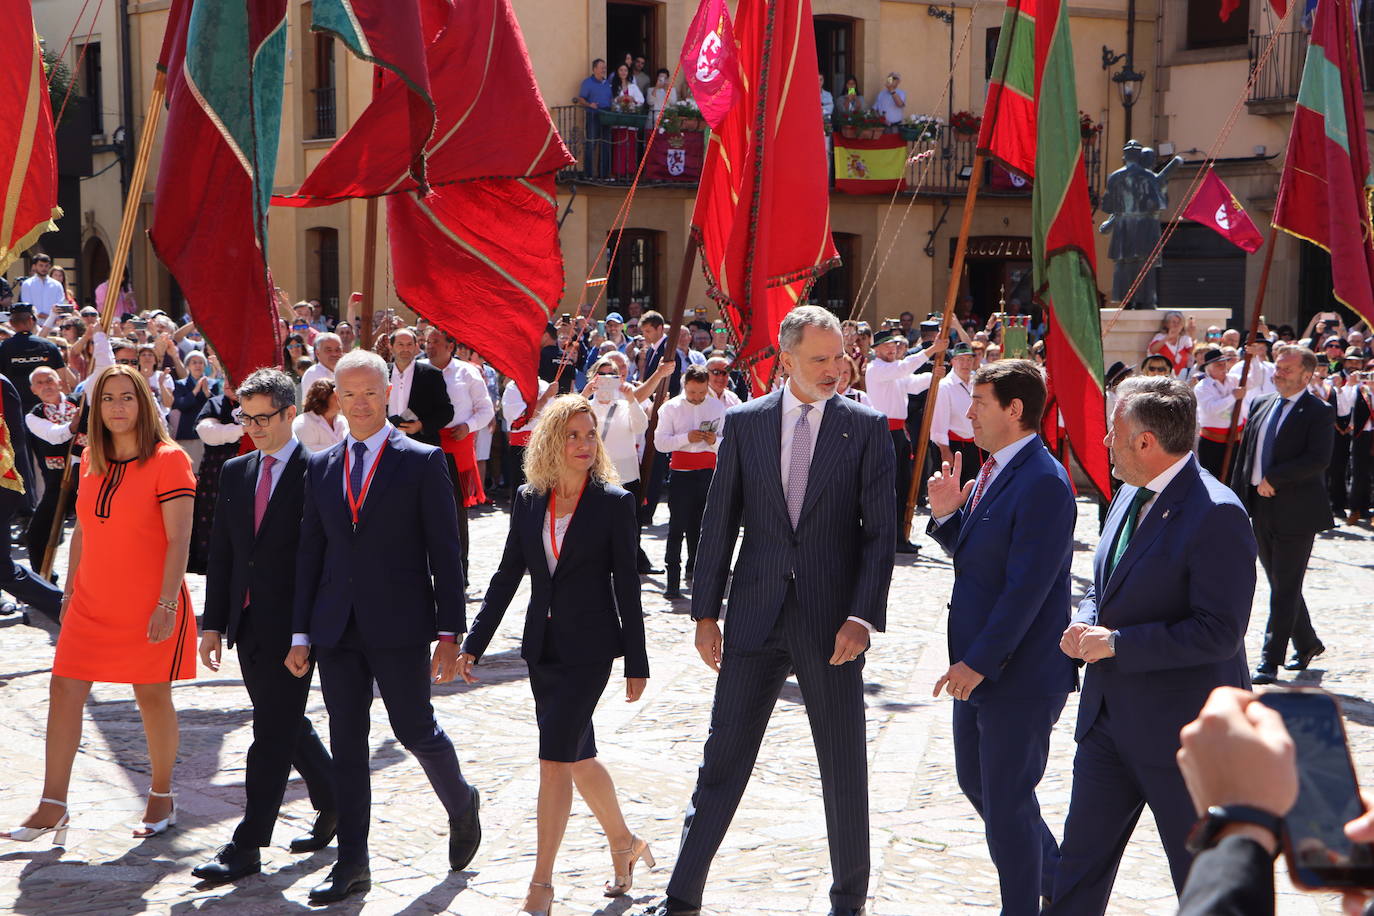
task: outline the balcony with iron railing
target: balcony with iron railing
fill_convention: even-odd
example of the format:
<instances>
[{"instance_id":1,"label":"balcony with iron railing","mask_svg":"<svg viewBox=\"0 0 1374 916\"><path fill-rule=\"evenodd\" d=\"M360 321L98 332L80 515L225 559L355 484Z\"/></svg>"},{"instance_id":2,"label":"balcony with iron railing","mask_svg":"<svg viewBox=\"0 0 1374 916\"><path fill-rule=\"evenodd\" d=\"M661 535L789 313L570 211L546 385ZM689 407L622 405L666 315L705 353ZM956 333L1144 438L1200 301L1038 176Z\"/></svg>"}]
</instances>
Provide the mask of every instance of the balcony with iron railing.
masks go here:
<instances>
[{"instance_id":1,"label":"balcony with iron railing","mask_svg":"<svg viewBox=\"0 0 1374 916\"><path fill-rule=\"evenodd\" d=\"M1256 77L1247 100L1250 110L1258 113L1281 114L1291 113L1299 91L1309 42L1310 33L1306 29L1264 34L1251 32L1249 43L1250 72L1253 76L1272 41L1273 48L1265 65ZM1374 91L1374 77L1370 65L1374 62L1374 28L1365 29L1362 46L1363 65L1363 91L1367 94ZM1365 106L1370 108L1371 100L1366 98Z\"/></svg>"},{"instance_id":2,"label":"balcony with iron railing","mask_svg":"<svg viewBox=\"0 0 1374 916\"><path fill-rule=\"evenodd\" d=\"M336 90L334 86L321 86L310 90L313 96L314 104L314 134L312 139L327 139L336 137Z\"/></svg>"},{"instance_id":3,"label":"balcony with iron railing","mask_svg":"<svg viewBox=\"0 0 1374 916\"><path fill-rule=\"evenodd\" d=\"M649 131L646 115L644 126L607 127L597 122L590 122L588 111L578 106L558 106L551 109L560 135L577 160L558 173L558 182L590 184L611 187L632 185ZM942 126L933 137L907 142L906 192L942 197L965 195L976 152L976 136L952 131ZM691 168L695 157L684 154L678 158L684 167L677 175L669 174L673 168L646 168L639 181L640 186L696 187L698 173ZM998 167L990 166L985 172L980 192L989 196L1028 197L1032 191L1030 183L1019 180ZM1099 144L1095 141L1085 143L1085 166L1088 176L1090 196L1095 205L1101 192L1102 178ZM912 161L918 154L928 151L934 154L929 160ZM686 145L689 151L696 149L695 141ZM654 143L668 142L662 134Z\"/></svg>"}]
</instances>

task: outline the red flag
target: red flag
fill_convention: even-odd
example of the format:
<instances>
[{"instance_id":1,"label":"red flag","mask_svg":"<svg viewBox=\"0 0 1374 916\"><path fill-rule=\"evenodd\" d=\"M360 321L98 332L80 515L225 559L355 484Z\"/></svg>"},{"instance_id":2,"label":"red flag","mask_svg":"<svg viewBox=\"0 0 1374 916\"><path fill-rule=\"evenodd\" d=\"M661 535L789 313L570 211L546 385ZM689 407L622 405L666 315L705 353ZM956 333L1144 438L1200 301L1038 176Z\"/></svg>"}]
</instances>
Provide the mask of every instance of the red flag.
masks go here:
<instances>
[{"instance_id":1,"label":"red flag","mask_svg":"<svg viewBox=\"0 0 1374 916\"><path fill-rule=\"evenodd\" d=\"M176 0L169 15L159 67L166 72L168 108L150 235L155 251L187 296L194 319L233 380L241 380L255 368L279 365L278 318L266 265L266 212L276 164L286 49L286 0L255 0L225 4Z\"/></svg>"},{"instance_id":2,"label":"red flag","mask_svg":"<svg viewBox=\"0 0 1374 916\"><path fill-rule=\"evenodd\" d=\"M405 133L404 86L394 82L384 85L348 133L340 139L296 193L273 201L289 206L316 206L347 198L387 196L388 233L397 293L406 305L479 352L500 372L513 379L530 405L536 401L539 340L564 290L563 264L557 229L554 175L573 160L556 131L537 86L519 27L508 0L464 0L461 6L449 5L450 22L426 48L427 78L436 108L436 130L425 151L430 189L427 195L409 171L410 156Z\"/></svg>"},{"instance_id":3,"label":"red flag","mask_svg":"<svg viewBox=\"0 0 1374 916\"><path fill-rule=\"evenodd\" d=\"M4 270L44 233L58 229L52 220L63 215L57 204L57 175L53 118L42 57L29 0L0 0L0 21L6 22L11 35L18 39L17 53L0 72L0 124L7 125L0 135L0 164L0 177L5 181L0 196L0 271Z\"/></svg>"},{"instance_id":4,"label":"red flag","mask_svg":"<svg viewBox=\"0 0 1374 916\"><path fill-rule=\"evenodd\" d=\"M801 76L818 71L809 0L740 0L737 11L740 72L739 95L718 129L712 132L692 222L693 237L700 243L710 295L719 302L741 345L739 359L752 367L751 376L756 391L766 390L768 375L757 363L776 353L776 336L781 317L802 301L814 280L839 261L830 233L828 174L819 95L813 80Z\"/></svg>"},{"instance_id":5,"label":"red flag","mask_svg":"<svg viewBox=\"0 0 1374 916\"><path fill-rule=\"evenodd\" d=\"M1233 193L1210 168L1201 187L1181 215L1207 226L1250 254L1263 246L1264 238Z\"/></svg>"},{"instance_id":6,"label":"red flag","mask_svg":"<svg viewBox=\"0 0 1374 916\"><path fill-rule=\"evenodd\" d=\"M1286 157L1272 220L1274 226L1322 247L1331 254L1333 296L1367 320L1374 321L1374 223L1371 219L1370 198L1374 185L1367 139L1361 75L1359 38L1350 4L1339 0L1318 2L1292 123Z\"/></svg>"},{"instance_id":7,"label":"red flag","mask_svg":"<svg viewBox=\"0 0 1374 916\"><path fill-rule=\"evenodd\" d=\"M738 53L728 9L724 0L702 0L689 28L681 57L681 65L693 97L703 116L713 129L718 128L740 93L741 86Z\"/></svg>"}]
</instances>

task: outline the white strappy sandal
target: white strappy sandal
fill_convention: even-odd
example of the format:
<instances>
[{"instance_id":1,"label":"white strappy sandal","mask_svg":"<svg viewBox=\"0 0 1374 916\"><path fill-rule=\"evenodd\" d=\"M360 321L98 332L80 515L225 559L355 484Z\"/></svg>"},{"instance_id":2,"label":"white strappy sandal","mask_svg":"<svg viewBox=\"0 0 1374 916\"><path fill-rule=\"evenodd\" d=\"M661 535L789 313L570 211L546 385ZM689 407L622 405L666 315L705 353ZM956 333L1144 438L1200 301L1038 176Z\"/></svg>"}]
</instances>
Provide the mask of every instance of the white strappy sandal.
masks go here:
<instances>
[{"instance_id":1,"label":"white strappy sandal","mask_svg":"<svg viewBox=\"0 0 1374 916\"><path fill-rule=\"evenodd\" d=\"M30 842L50 833L53 833L53 846L65 846L70 822L70 815L65 801L44 797L40 799L40 804L49 804L63 807L63 814L56 824L44 827L35 827L19 826L4 832L0 837L21 842Z\"/></svg>"},{"instance_id":2,"label":"white strappy sandal","mask_svg":"<svg viewBox=\"0 0 1374 916\"><path fill-rule=\"evenodd\" d=\"M150 797L173 798L172 808L167 817L155 823L145 821L135 828L132 834L134 838L143 839L155 837L167 832L169 828L176 825L177 815L175 801L175 793L160 793L150 789L149 793Z\"/></svg>"}]
</instances>

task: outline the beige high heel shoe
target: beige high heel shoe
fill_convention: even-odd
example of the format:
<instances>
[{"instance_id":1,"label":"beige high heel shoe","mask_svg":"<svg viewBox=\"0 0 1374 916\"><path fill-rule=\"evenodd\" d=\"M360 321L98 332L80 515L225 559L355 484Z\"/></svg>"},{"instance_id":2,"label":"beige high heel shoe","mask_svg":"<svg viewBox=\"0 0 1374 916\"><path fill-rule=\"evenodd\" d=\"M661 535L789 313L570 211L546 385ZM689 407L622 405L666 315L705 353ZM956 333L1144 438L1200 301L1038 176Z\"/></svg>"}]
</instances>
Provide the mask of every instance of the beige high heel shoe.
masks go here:
<instances>
[{"instance_id":1,"label":"beige high heel shoe","mask_svg":"<svg viewBox=\"0 0 1374 916\"><path fill-rule=\"evenodd\" d=\"M132 837L140 839L145 839L155 837L167 832L169 828L176 825L177 815L175 800L175 793L160 793L150 789L149 796L173 799L172 806L168 816L154 823L143 822L133 830Z\"/></svg>"},{"instance_id":2,"label":"beige high heel shoe","mask_svg":"<svg viewBox=\"0 0 1374 916\"><path fill-rule=\"evenodd\" d=\"M37 839L47 834L53 833L53 846L65 846L70 822L70 815L68 811L66 802L44 797L40 799L40 804L48 804L61 806L64 810L62 815L56 824L44 827L36 827L18 826L0 834L0 838L8 839L21 842L29 842Z\"/></svg>"},{"instance_id":3,"label":"beige high heel shoe","mask_svg":"<svg viewBox=\"0 0 1374 916\"><path fill-rule=\"evenodd\" d=\"M622 875L616 872L613 882L606 883L604 890L604 896L610 898L622 896L629 892L633 886L633 871L638 860L643 859L647 867L652 870L657 864L646 841L632 836L631 846L623 850L612 850L613 855L630 855L626 873Z\"/></svg>"},{"instance_id":4,"label":"beige high heel shoe","mask_svg":"<svg viewBox=\"0 0 1374 916\"><path fill-rule=\"evenodd\" d=\"M548 890L550 894L550 899L548 904L544 909L535 910L523 908L519 910L517 916L548 916L552 912L553 898L553 887L551 884L535 882L530 882L530 889L538 888L544 890Z\"/></svg>"}]
</instances>

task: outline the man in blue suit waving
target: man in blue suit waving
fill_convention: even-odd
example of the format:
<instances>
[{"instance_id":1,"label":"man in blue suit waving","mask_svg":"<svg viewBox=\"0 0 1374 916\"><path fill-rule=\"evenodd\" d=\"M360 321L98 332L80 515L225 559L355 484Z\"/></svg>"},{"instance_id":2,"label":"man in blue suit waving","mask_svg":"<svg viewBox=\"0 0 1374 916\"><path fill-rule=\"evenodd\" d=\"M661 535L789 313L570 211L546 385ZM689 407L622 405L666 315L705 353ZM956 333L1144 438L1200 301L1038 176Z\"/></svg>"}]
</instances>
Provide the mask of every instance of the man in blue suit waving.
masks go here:
<instances>
[{"instance_id":1,"label":"man in blue suit waving","mask_svg":"<svg viewBox=\"0 0 1374 916\"><path fill-rule=\"evenodd\" d=\"M1124 482L1112 504L1095 556L1093 581L1060 644L1064 655L1087 663L1079 709L1073 788L1050 906L1043 912L1057 916L1104 914L1122 854L1146 803L1151 807L1177 891L1181 891L1192 860L1185 843L1196 813L1176 761L1182 727L1196 718L1214 687L1250 687L1244 645L1255 585L1256 542L1240 498L1200 467L1191 451L1197 435L1196 400L1190 387L1168 376L1126 379L1118 388L1113 427L1107 438L1117 477Z\"/></svg>"},{"instance_id":2,"label":"man in blue suit waving","mask_svg":"<svg viewBox=\"0 0 1374 916\"><path fill-rule=\"evenodd\" d=\"M930 480L928 496L932 517L928 532L953 557L956 580L949 608L948 641L951 666L935 685L934 696L945 690L955 700L953 726L957 777L961 788L982 818L991 857L998 868L1003 916L1036 915L1057 863L1058 848L1040 813L1035 791L1046 767L1051 732L1077 679L1071 662L1056 650L1070 611L1070 568L1076 508L1066 473L1045 448L1037 432L1046 402L1046 382L1037 367L1027 360L1003 360L985 366L975 375L970 415L977 447L989 454L976 479L960 487L962 455Z\"/></svg>"}]
</instances>

